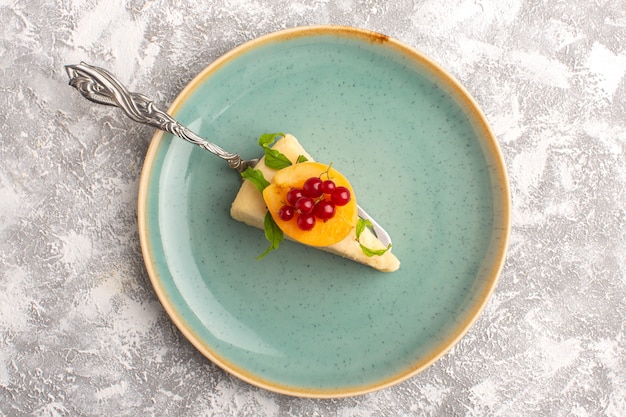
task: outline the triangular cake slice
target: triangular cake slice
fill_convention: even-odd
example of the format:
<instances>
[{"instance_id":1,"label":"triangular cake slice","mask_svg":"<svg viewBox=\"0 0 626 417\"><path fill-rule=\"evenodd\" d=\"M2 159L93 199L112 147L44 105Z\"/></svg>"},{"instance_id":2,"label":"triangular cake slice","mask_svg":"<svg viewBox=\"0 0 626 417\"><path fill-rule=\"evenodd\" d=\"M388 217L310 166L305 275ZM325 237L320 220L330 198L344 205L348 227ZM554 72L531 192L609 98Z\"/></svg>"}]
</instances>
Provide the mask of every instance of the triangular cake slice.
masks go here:
<instances>
[{"instance_id":1,"label":"triangular cake slice","mask_svg":"<svg viewBox=\"0 0 626 417\"><path fill-rule=\"evenodd\" d=\"M399 268L400 263L397 257L389 250L381 255L367 256L363 251L360 244L374 250L386 248L371 231L367 228L362 232L357 242L356 227L342 240L329 246L317 247L316 248L335 254L385 272L392 272ZM260 229L264 229L264 219L267 212L267 207L262 195L253 183L249 181L244 181L231 207L231 216L236 220ZM314 160L303 148L294 136L288 134L277 140L272 148L282 152L293 164L301 154L310 161ZM264 156L255 167L263 173L266 180L271 182L277 171L266 166Z\"/></svg>"}]
</instances>

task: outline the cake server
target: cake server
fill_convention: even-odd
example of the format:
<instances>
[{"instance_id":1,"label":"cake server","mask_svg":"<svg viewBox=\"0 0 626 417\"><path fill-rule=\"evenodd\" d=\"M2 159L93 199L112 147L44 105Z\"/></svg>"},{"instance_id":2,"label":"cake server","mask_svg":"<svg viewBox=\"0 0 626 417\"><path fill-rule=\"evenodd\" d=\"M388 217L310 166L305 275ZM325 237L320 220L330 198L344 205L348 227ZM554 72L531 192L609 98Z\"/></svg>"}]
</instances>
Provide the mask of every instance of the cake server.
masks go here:
<instances>
[{"instance_id":1,"label":"cake server","mask_svg":"<svg viewBox=\"0 0 626 417\"><path fill-rule=\"evenodd\" d=\"M131 92L119 82L117 78L104 69L81 62L80 64L65 66L69 79L69 84L80 92L84 97L93 102L100 104L113 106L121 108L128 117L137 122L157 128L201 147L226 161L230 167L241 173L249 167L254 167L259 159L244 160L240 155L229 152L219 146L204 139L174 119L164 111L155 106L151 99L140 93ZM390 235L370 216L358 205L358 216L372 223L375 234L384 246L388 246L391 242Z\"/></svg>"}]
</instances>

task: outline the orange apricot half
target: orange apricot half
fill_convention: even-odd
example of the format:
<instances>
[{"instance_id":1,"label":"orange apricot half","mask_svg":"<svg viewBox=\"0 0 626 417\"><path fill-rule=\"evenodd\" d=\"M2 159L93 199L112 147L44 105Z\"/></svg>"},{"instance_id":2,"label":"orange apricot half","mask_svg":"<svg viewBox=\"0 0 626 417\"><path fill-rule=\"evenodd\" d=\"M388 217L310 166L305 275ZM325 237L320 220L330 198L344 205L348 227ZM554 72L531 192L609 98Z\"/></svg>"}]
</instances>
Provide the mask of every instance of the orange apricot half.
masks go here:
<instances>
[{"instance_id":1,"label":"orange apricot half","mask_svg":"<svg viewBox=\"0 0 626 417\"><path fill-rule=\"evenodd\" d=\"M347 179L335 169L327 165L316 162L301 162L277 171L270 183L263 191L263 198L272 217L281 230L292 239L301 243L313 246L328 246L336 243L344 239L356 225L358 216L356 199L352 187ZM298 212L293 219L286 221L279 216L280 209L287 204L287 194L292 188L301 189L308 178L317 177L323 180L330 179L338 186L346 187L350 192L351 199L346 205L336 207L336 212L332 218L324 220L317 218L314 226L311 230L302 230L297 223ZM327 195L323 195L315 200L331 198Z\"/></svg>"}]
</instances>

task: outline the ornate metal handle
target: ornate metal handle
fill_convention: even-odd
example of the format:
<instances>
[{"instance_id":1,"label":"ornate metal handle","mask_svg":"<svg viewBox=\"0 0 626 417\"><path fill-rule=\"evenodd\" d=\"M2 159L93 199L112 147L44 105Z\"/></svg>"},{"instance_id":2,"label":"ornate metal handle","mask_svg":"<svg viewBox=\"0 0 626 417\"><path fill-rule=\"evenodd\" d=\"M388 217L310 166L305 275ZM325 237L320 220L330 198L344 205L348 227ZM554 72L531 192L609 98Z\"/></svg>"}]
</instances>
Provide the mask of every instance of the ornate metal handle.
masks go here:
<instances>
[{"instance_id":1,"label":"ornate metal handle","mask_svg":"<svg viewBox=\"0 0 626 417\"><path fill-rule=\"evenodd\" d=\"M130 92L112 75L104 69L81 62L77 65L69 65L65 67L70 79L69 84L74 87L86 98L95 103L114 106L122 109L128 117L139 123L146 124L174 135L195 144L227 161L230 167L240 172L254 164L257 160L245 161L238 155L228 152L216 145L202 138L181 124L166 113L155 106L152 100L142 94Z\"/></svg>"}]
</instances>

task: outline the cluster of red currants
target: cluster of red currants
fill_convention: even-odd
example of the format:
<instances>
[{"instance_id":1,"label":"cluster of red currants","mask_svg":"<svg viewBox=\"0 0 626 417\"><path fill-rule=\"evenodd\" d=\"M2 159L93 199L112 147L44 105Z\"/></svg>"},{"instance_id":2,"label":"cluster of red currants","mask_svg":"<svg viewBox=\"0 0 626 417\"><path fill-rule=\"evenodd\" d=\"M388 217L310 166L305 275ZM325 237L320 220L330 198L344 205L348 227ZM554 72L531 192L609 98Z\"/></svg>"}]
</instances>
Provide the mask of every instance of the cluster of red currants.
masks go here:
<instances>
[{"instance_id":1,"label":"cluster of red currants","mask_svg":"<svg viewBox=\"0 0 626 417\"><path fill-rule=\"evenodd\" d=\"M285 221L289 221L298 215L296 219L298 227L302 230L307 231L313 229L316 223L316 219L325 220L331 219L335 215L337 206L344 206L350 201L351 197L349 189L343 186L337 186L331 179L323 180L318 177L311 177L306 180L301 188L293 188L289 190L286 196L287 203L280 209L278 214L280 219Z\"/></svg>"}]
</instances>

